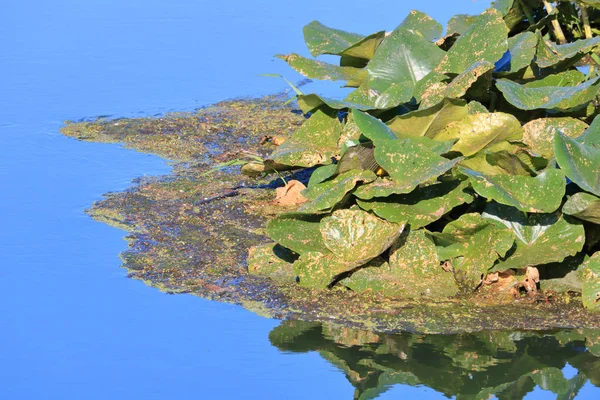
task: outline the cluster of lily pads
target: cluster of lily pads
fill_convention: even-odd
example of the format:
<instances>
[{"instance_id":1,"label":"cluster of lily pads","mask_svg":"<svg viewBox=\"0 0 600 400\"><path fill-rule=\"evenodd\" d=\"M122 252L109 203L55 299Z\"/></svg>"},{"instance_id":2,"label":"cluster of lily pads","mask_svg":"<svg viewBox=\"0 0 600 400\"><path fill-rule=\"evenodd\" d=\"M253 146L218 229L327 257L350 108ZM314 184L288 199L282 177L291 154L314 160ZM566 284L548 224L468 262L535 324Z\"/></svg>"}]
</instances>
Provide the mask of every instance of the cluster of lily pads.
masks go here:
<instances>
[{"instance_id":1,"label":"cluster of lily pads","mask_svg":"<svg viewBox=\"0 0 600 400\"><path fill-rule=\"evenodd\" d=\"M600 310L600 120L598 109L600 79L596 51L600 45L600 0L555 3L535 0L498 0L478 16L454 15L442 37L442 25L421 12L413 11L391 32L382 31L366 36L336 30L313 21L304 28L305 41L313 57L325 54L340 56L339 66L294 54L282 56L292 68L311 79L340 80L354 89L343 101L298 91L296 101L303 112L310 116L300 128L273 152L264 165L314 169L303 195L308 200L295 211L279 214L267 226L268 235L277 243L251 249L248 271L316 288L344 286L354 291L371 290L392 296L441 298L476 291L490 274L510 271L525 276L526 267L538 267L542 287L582 293L585 307Z\"/></svg>"}]
</instances>

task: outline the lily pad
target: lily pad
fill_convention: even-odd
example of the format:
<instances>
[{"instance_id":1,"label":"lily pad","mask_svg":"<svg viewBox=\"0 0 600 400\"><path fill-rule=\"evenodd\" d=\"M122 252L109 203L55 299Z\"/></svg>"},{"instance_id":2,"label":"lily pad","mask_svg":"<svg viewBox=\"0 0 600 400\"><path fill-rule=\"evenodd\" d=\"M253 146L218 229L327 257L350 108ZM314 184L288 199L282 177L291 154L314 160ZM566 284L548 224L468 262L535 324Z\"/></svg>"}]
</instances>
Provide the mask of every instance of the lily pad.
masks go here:
<instances>
[{"instance_id":1,"label":"lily pad","mask_svg":"<svg viewBox=\"0 0 600 400\"><path fill-rule=\"evenodd\" d=\"M443 95L448 82L452 79L444 74L432 71L416 83L413 93L413 96L417 103L421 103L420 108L425 109L436 105L443 100Z\"/></svg>"},{"instance_id":2,"label":"lily pad","mask_svg":"<svg viewBox=\"0 0 600 400\"><path fill-rule=\"evenodd\" d=\"M461 167L461 172L470 177L471 183L476 192L487 199L494 200L502 204L512 206L522 211L544 213L554 212L560 207L565 191L565 177L561 170L551 168L546 170L535 177L526 176L496 175L487 175L467 169Z\"/></svg>"},{"instance_id":3,"label":"lily pad","mask_svg":"<svg viewBox=\"0 0 600 400\"><path fill-rule=\"evenodd\" d=\"M348 97L349 100L356 100L358 95L362 93L361 101L371 105L377 104L377 108L389 108L410 101L413 95L415 84L433 70L445 54L442 50L419 34L399 26L382 42L366 68L369 74L363 88L359 87L353 97ZM387 93L383 100L378 98Z\"/></svg>"},{"instance_id":4,"label":"lily pad","mask_svg":"<svg viewBox=\"0 0 600 400\"><path fill-rule=\"evenodd\" d=\"M600 196L600 148L589 147L559 132L555 134L554 149L556 159L560 167L568 178L584 190Z\"/></svg>"},{"instance_id":5,"label":"lily pad","mask_svg":"<svg viewBox=\"0 0 600 400\"><path fill-rule=\"evenodd\" d=\"M332 177L336 174L337 170L337 164L330 164L319 167L313 171L310 177L308 184L309 188L313 187L318 184L323 182Z\"/></svg>"},{"instance_id":6,"label":"lily pad","mask_svg":"<svg viewBox=\"0 0 600 400\"><path fill-rule=\"evenodd\" d=\"M577 141L583 145L590 147L596 148L600 148L600 114L594 118L591 124L582 135L577 138Z\"/></svg>"},{"instance_id":7,"label":"lily pad","mask_svg":"<svg viewBox=\"0 0 600 400\"><path fill-rule=\"evenodd\" d=\"M292 136L281 145L270 155L270 159L277 163L286 165L302 167L309 167L321 164L331 164L331 158L337 153L337 145L341 132L341 126L337 118L327 114L319 110L312 115Z\"/></svg>"},{"instance_id":8,"label":"lily pad","mask_svg":"<svg viewBox=\"0 0 600 400\"><path fill-rule=\"evenodd\" d=\"M353 67L344 66L344 67L331 64L316 60L303 57L293 53L289 55L279 57L288 63L292 68L305 77L312 79L329 80L333 81L342 80L349 81L359 73L360 73L361 69Z\"/></svg>"},{"instance_id":9,"label":"lily pad","mask_svg":"<svg viewBox=\"0 0 600 400\"><path fill-rule=\"evenodd\" d=\"M458 34L462 35L474 24L478 17L473 15L460 14L452 16L448 22L446 33L446 35Z\"/></svg>"},{"instance_id":10,"label":"lily pad","mask_svg":"<svg viewBox=\"0 0 600 400\"><path fill-rule=\"evenodd\" d=\"M590 102L596 96L600 77L597 77L575 86L555 86L529 87L528 84L522 85L506 79L500 79L496 81L496 86L503 94L505 98L509 103L518 108L523 110L546 109L561 111L567 111L584 105Z\"/></svg>"},{"instance_id":11,"label":"lily pad","mask_svg":"<svg viewBox=\"0 0 600 400\"><path fill-rule=\"evenodd\" d=\"M458 142L453 146L452 150L460 153L465 156L470 156L480 151L485 148L507 140L521 140L523 132L521 125L513 115L504 113L489 113L485 114L472 114L468 115L459 121L451 123L435 135L435 140L443 141L453 139L458 139Z\"/></svg>"},{"instance_id":12,"label":"lily pad","mask_svg":"<svg viewBox=\"0 0 600 400\"><path fill-rule=\"evenodd\" d=\"M510 57L509 57L506 65L496 66L500 72L514 73L530 65L536 54L538 39L534 33L530 32L522 32L508 39L508 46Z\"/></svg>"},{"instance_id":13,"label":"lily pad","mask_svg":"<svg viewBox=\"0 0 600 400\"><path fill-rule=\"evenodd\" d=\"M347 193L351 191L359 182L366 183L374 181L377 177L372 171L368 170L361 171L359 170L352 170L339 175L335 178L308 188L302 194L311 201L302 205L299 210L302 212L315 212L330 209L343 200Z\"/></svg>"},{"instance_id":14,"label":"lily pad","mask_svg":"<svg viewBox=\"0 0 600 400\"><path fill-rule=\"evenodd\" d=\"M257 275L266 276L274 280L288 282L294 282L296 278L296 274L293 268L294 257L289 251L277 244L269 243L260 246L256 246L249 249L248 261L248 273L252 275Z\"/></svg>"},{"instance_id":15,"label":"lily pad","mask_svg":"<svg viewBox=\"0 0 600 400\"><path fill-rule=\"evenodd\" d=\"M540 34L538 45L538 49L535 62L539 67L544 68L550 67L567 60L572 60L573 62L592 50L600 44L600 37L597 36L589 39L581 39L570 43L559 45L545 39Z\"/></svg>"},{"instance_id":16,"label":"lily pad","mask_svg":"<svg viewBox=\"0 0 600 400\"><path fill-rule=\"evenodd\" d=\"M416 10L411 10L406 18L402 22L399 26L410 31L417 33L428 41L435 41L441 36L443 29L442 25L426 14Z\"/></svg>"},{"instance_id":17,"label":"lily pad","mask_svg":"<svg viewBox=\"0 0 600 400\"><path fill-rule=\"evenodd\" d=\"M439 219L454 208L462 204L473 202L473 196L465 190L469 185L467 181L444 181L417 188L410 193L403 195L393 195L386 198L378 198L371 200L356 200L360 207L365 210L374 212L378 216L395 223L407 222L413 230L423 227Z\"/></svg>"},{"instance_id":18,"label":"lily pad","mask_svg":"<svg viewBox=\"0 0 600 400\"><path fill-rule=\"evenodd\" d=\"M520 269L530 266L561 262L567 257L575 255L582 250L585 239L585 233L582 225L568 221L563 217L552 214L527 214L515 208L492 203L487 206L483 217L491 219L507 227L513 234L515 238L515 246L505 259L498 261L490 271L503 271L509 269Z\"/></svg>"},{"instance_id":19,"label":"lily pad","mask_svg":"<svg viewBox=\"0 0 600 400\"><path fill-rule=\"evenodd\" d=\"M465 71L461 73L449 83L443 95L447 98L459 98L465 95L474 83L482 76L492 71L495 67L493 63L483 60L482 61L478 61L468 67Z\"/></svg>"},{"instance_id":20,"label":"lily pad","mask_svg":"<svg viewBox=\"0 0 600 400\"><path fill-rule=\"evenodd\" d=\"M468 115L468 110L464 101L455 99L447 99L433 107L422 110L415 111L395 117L387 123L390 129L400 137L417 136L425 136L430 138L434 137L450 123L459 121Z\"/></svg>"},{"instance_id":21,"label":"lily pad","mask_svg":"<svg viewBox=\"0 0 600 400\"><path fill-rule=\"evenodd\" d=\"M310 52L313 57L324 54L341 55L345 55L357 58L370 59L378 45L383 39L385 32L380 32L367 36L361 35L327 27L317 21L313 21L303 28L304 36L305 41Z\"/></svg>"},{"instance_id":22,"label":"lily pad","mask_svg":"<svg viewBox=\"0 0 600 400\"><path fill-rule=\"evenodd\" d=\"M562 209L563 213L576 217L582 220L594 223L600 225L600 198L589 193L579 192L570 197L564 205Z\"/></svg>"},{"instance_id":23,"label":"lily pad","mask_svg":"<svg viewBox=\"0 0 600 400\"><path fill-rule=\"evenodd\" d=\"M585 307L596 312L600 310L600 252L597 252L583 265L582 272L583 285L582 290L582 300Z\"/></svg>"},{"instance_id":24,"label":"lily pad","mask_svg":"<svg viewBox=\"0 0 600 400\"><path fill-rule=\"evenodd\" d=\"M328 251L320 235L319 224L323 216L312 214L295 212L283 213L278 215L267 224L267 232L271 239L299 254L303 254L309 252L316 252L327 253Z\"/></svg>"},{"instance_id":25,"label":"lily pad","mask_svg":"<svg viewBox=\"0 0 600 400\"><path fill-rule=\"evenodd\" d=\"M414 188L417 185L439 176L453 167L461 158L450 160L438 155L423 145L406 138L407 139L389 140L380 140L375 149L375 159L384 170L387 171L393 181L399 186L410 187Z\"/></svg>"},{"instance_id":26,"label":"lily pad","mask_svg":"<svg viewBox=\"0 0 600 400\"><path fill-rule=\"evenodd\" d=\"M338 262L356 267L364 264L376 257L388 249L401 233L405 224L390 223L365 211L354 209L336 210L331 216L326 217L321 220L320 229L325 246L334 254Z\"/></svg>"},{"instance_id":27,"label":"lily pad","mask_svg":"<svg viewBox=\"0 0 600 400\"><path fill-rule=\"evenodd\" d=\"M389 263L381 262L364 267L356 271L348 278L341 282L346 286L355 291L364 291L368 290L381 293L387 296L400 296L404 298L446 298L456 295L458 291L454 278L450 272L445 272L441 266L438 258L435 245L423 230L411 230L404 233L400 239L392 246Z\"/></svg>"},{"instance_id":28,"label":"lily pad","mask_svg":"<svg viewBox=\"0 0 600 400\"><path fill-rule=\"evenodd\" d=\"M370 139L376 144L379 140L396 139L397 137L393 131L385 124L380 120L370 115L353 109L353 114L354 121L362 134L366 137Z\"/></svg>"},{"instance_id":29,"label":"lily pad","mask_svg":"<svg viewBox=\"0 0 600 400\"><path fill-rule=\"evenodd\" d=\"M527 144L533 152L549 159L553 158L554 154L554 138L556 131L560 131L570 137L574 138L579 136L584 132L588 125L580 120L569 117L558 117L554 118L541 118L533 120L523 125L523 143Z\"/></svg>"},{"instance_id":30,"label":"lily pad","mask_svg":"<svg viewBox=\"0 0 600 400\"><path fill-rule=\"evenodd\" d=\"M460 74L473 64L479 61L485 61L494 63L501 58L508 48L507 40L508 30L500 12L493 8L486 10L478 16L445 55L435 70L442 73L451 73Z\"/></svg>"},{"instance_id":31,"label":"lily pad","mask_svg":"<svg viewBox=\"0 0 600 400\"><path fill-rule=\"evenodd\" d=\"M299 259L293 264L294 271L298 278L298 285L306 287L324 289L328 287L335 279L340 274L350 269L348 266L338 260L336 256L330 253L325 254L317 252L309 252L301 255Z\"/></svg>"},{"instance_id":32,"label":"lily pad","mask_svg":"<svg viewBox=\"0 0 600 400\"><path fill-rule=\"evenodd\" d=\"M510 231L487 220L477 213L464 214L459 218L447 224L441 233L430 233L436 244L440 261L451 260L454 271L454 276L461 290L468 291L475 290L489 269L499 257L503 257L513 245L514 239Z\"/></svg>"},{"instance_id":33,"label":"lily pad","mask_svg":"<svg viewBox=\"0 0 600 400\"><path fill-rule=\"evenodd\" d=\"M370 110L374 108L373 106L369 105L356 103L334 99L314 94L309 94L307 95L297 95L297 99L298 105L304 114L307 114L316 110L324 106L335 110L339 110L352 108L362 110Z\"/></svg>"}]
</instances>

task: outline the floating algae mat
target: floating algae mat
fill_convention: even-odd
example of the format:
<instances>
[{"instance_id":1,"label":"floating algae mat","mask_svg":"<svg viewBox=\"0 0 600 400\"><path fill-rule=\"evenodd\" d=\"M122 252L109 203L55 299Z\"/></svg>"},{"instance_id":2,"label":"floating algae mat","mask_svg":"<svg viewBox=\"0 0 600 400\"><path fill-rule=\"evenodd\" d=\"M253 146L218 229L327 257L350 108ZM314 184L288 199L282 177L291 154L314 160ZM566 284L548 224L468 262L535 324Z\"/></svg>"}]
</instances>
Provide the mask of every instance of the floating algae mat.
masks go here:
<instances>
[{"instance_id":1,"label":"floating algae mat","mask_svg":"<svg viewBox=\"0 0 600 400\"><path fill-rule=\"evenodd\" d=\"M360 292L337 286L331 289L304 288L285 275L278 279L248 273L247 260L250 247L273 246L266 235L266 223L283 209L273 203L276 188L284 185L277 175L260 178L252 178L242 175L237 167L227 167L210 174L205 174L215 165L248 156L266 157L276 146L270 138L286 138L306 120L301 113L286 105L279 95L259 99L226 101L191 113L176 113L154 118L104 119L88 122L68 123L61 131L66 135L86 141L117 142L141 151L154 153L173 161L173 172L167 176L143 179L124 192L108 194L88 211L95 219L129 231L130 248L121 257L130 277L170 293L190 293L209 299L234 303L265 316L284 319L328 322L375 332L461 333L503 329L600 328L600 315L586 312L578 295L545 295L515 299L511 296L498 296L482 288L476 295L460 296L444 300L406 300L371 291ZM281 172L283 179L307 181L309 172ZM281 255L280 262L293 261L294 254L276 245L272 250ZM423 283L408 281L406 285L419 285ZM261 256L253 249L253 257Z\"/></svg>"}]
</instances>

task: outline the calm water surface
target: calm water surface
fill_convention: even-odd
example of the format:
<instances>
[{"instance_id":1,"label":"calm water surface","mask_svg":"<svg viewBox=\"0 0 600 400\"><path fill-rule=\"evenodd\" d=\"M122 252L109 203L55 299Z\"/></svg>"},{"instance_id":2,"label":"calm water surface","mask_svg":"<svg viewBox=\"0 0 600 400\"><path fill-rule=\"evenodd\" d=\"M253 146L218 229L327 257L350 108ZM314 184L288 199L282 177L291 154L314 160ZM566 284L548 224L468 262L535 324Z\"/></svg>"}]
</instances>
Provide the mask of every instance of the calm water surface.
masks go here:
<instances>
[{"instance_id":1,"label":"calm water surface","mask_svg":"<svg viewBox=\"0 0 600 400\"><path fill-rule=\"evenodd\" d=\"M292 2L269 0L254 1L154 0L3 0L0 21L0 172L3 189L0 204L3 224L0 233L0 342L0 381L5 399L72 399L305 398L350 399L357 394L369 399L388 388L381 398L407 397L436 398L501 382L486 376L499 364L525 365L523 374L548 365L563 371L569 385L577 385L578 369L588 377L600 368L579 337L564 345L544 339L510 337L508 346L472 337L446 337L452 344L445 351L436 337L382 336L350 331L338 332L326 327L283 324L256 316L236 306L211 302L186 295L170 296L125 277L117 255L126 248L123 232L94 221L82 212L104 193L126 189L137 176L167 174L169 166L159 158L110 145L78 142L58 134L62 121L108 115L115 117L149 115L176 110L189 110L227 98L268 94L286 89L284 82L258 75L278 72L295 81L300 78L272 54L294 52L307 55L300 28L313 19L336 27L367 34L382 29L392 30L413 6L444 23L454 13L479 13L488 2L424 0L418 4L394 1ZM527 376L519 381L528 398L556 398L556 394L532 385L533 379ZM487 365L462 362L457 352L489 356ZM588 381L577 398L597 398L599 390ZM532 353L545 349L562 355L547 362ZM340 90L313 85L313 89L334 94ZM508 353L524 358L518 364Z\"/></svg>"}]
</instances>

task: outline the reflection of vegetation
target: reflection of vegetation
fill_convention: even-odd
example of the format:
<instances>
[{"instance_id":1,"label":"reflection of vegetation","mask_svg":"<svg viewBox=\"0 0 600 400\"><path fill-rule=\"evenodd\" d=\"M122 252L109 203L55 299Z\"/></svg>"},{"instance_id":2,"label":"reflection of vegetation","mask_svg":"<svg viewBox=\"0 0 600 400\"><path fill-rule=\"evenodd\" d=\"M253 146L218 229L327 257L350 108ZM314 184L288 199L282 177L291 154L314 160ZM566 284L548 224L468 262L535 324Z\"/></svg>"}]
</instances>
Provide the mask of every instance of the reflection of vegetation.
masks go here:
<instances>
[{"instance_id":1,"label":"reflection of vegetation","mask_svg":"<svg viewBox=\"0 0 600 400\"><path fill-rule=\"evenodd\" d=\"M546 332L498 331L456 335L424 335L405 333L395 335L379 334L326 324L291 321L284 321L270 333L270 342L280 350L298 352L318 351L323 357L342 370L356 389L355 399L373 399L394 384L421 385L427 386L447 396L455 396L459 399L488 399L492 394L501 399L521 399L537 386L557 394L559 399L571 399L588 380L594 385L600 386L600 354L596 344L600 339L600 330L569 330ZM566 379L561 371L567 363L578 371L572 379Z\"/></svg>"}]
</instances>

